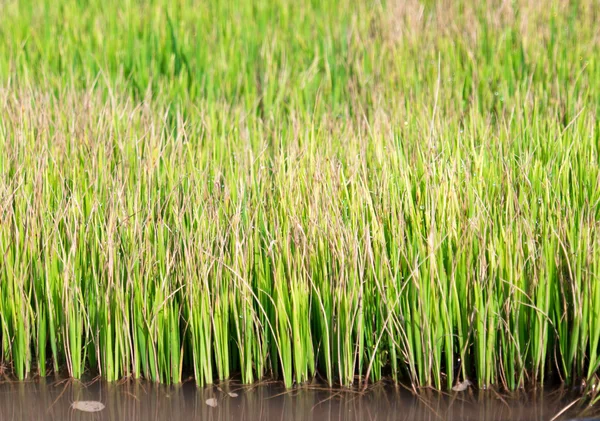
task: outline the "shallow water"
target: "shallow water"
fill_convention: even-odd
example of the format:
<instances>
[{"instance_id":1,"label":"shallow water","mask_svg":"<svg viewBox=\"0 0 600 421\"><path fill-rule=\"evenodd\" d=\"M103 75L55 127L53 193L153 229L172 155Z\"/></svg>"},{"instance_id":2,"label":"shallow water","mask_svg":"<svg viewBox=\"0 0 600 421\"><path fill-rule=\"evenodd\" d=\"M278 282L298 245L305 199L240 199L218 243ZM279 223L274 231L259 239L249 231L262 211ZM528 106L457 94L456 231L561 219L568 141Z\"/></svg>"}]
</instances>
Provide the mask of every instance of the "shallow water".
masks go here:
<instances>
[{"instance_id":1,"label":"shallow water","mask_svg":"<svg viewBox=\"0 0 600 421\"><path fill-rule=\"evenodd\" d=\"M563 391L556 391L533 394L501 395L494 392L475 393L471 390L459 393L443 394L432 392L422 393L417 397L405 390L387 386L376 386L364 393L348 391L333 391L309 387L286 392L280 385L273 383L248 387L231 383L199 389L190 383L177 387L169 387L140 382L130 382L122 384L34 381L17 383L13 382L0 383L0 421L43 420L109 420L113 421L214 420L265 420L325 420L504 420L519 421L550 420L576 398ZM85 413L72 408L72 402L83 400L100 401L106 406L97 413ZM564 420L580 415L581 408L573 407L557 419ZM210 398L213 405L216 401L216 408L206 404Z\"/></svg>"}]
</instances>

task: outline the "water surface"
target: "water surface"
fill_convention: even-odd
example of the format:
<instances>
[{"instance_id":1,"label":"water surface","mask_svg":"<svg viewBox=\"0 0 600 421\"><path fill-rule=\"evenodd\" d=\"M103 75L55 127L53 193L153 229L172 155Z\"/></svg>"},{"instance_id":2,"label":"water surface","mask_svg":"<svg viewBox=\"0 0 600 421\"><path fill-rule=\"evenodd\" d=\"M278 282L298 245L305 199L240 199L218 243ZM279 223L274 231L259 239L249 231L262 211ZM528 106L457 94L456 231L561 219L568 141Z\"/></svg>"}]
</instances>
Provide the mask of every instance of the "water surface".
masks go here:
<instances>
[{"instance_id":1,"label":"water surface","mask_svg":"<svg viewBox=\"0 0 600 421\"><path fill-rule=\"evenodd\" d=\"M346 390L331 391L318 387L307 387L286 391L277 383L265 383L251 387L238 385L232 382L200 389L190 382L174 388L141 382L127 382L119 384L108 384L100 381L88 382L43 381L0 383L0 421L83 420L131 421L196 420L251 420L272 421L315 420L408 420L476 420L545 421L553 419L560 411L576 399L570 392L559 390L532 393L502 394L491 391L477 393L471 390L459 393L445 394L423 391L418 397L405 389L381 385L375 386L363 393ZM100 401L106 406L101 412L87 413L73 409L71 403L81 400ZM580 415L581 407L577 403L556 419L565 420ZM206 404L209 399L216 399L216 408Z\"/></svg>"}]
</instances>

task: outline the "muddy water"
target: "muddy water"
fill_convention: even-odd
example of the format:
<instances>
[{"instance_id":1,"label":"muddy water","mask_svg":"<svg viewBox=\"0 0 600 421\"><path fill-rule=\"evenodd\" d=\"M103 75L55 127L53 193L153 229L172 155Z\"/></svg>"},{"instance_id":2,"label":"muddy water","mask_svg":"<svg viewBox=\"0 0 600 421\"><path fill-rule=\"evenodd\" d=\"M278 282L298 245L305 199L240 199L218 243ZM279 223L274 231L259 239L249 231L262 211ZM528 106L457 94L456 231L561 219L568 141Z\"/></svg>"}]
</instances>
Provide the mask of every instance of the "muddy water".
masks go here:
<instances>
[{"instance_id":1,"label":"muddy water","mask_svg":"<svg viewBox=\"0 0 600 421\"><path fill-rule=\"evenodd\" d=\"M329 391L316 388L304 388L286 392L278 384L264 384L253 387L244 387L231 383L199 390L190 383L177 387L168 387L145 383L133 382L118 385L99 382L82 383L38 381L24 383L6 382L0 383L0 421L83 420L142 421L185 420L232 420L236 421L253 420L269 421L316 420L330 421L335 420L502 420L519 421L550 420L575 399L566 392L557 391L534 394L502 395L491 392L477 394L472 391L451 394L423 393L418 397L406 391L390 387L376 386L363 394L349 391ZM85 400L101 401L105 408L95 413L82 412L72 407L72 403ZM557 419L565 420L582 415L574 404L571 409Z\"/></svg>"}]
</instances>

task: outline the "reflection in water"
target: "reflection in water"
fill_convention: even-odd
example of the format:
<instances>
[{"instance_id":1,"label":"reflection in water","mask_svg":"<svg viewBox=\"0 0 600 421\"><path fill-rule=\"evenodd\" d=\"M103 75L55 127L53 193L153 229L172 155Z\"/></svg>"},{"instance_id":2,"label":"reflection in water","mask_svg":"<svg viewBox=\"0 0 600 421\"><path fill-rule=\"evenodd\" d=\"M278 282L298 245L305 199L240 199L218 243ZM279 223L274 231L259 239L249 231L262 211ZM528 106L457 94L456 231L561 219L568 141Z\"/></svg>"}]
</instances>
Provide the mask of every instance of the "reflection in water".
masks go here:
<instances>
[{"instance_id":1,"label":"reflection in water","mask_svg":"<svg viewBox=\"0 0 600 421\"><path fill-rule=\"evenodd\" d=\"M286 392L277 384L264 384L252 387L236 385L232 383L199 389L190 383L177 387L169 387L140 382L130 382L118 385L95 382L86 384L77 382L41 382L14 383L0 383L0 421L77 420L146 421L181 420L233 420L237 421L272 420L290 421L295 420L418 420L524 420L549 420L574 399L566 393L559 391L534 394L502 395L491 392L475 394L471 391L447 395L434 392L423 392L418 398L407 391L389 387L377 386L363 394L351 391L331 391L314 388L304 388ZM71 403L77 400L98 400L106 405L104 411L92 414L80 412L71 408ZM567 419L567 415L574 416L577 412L577 404L560 419ZM213 408L205 403L210 398L217 399L217 406ZM239 396L231 397L227 392L235 392Z\"/></svg>"}]
</instances>

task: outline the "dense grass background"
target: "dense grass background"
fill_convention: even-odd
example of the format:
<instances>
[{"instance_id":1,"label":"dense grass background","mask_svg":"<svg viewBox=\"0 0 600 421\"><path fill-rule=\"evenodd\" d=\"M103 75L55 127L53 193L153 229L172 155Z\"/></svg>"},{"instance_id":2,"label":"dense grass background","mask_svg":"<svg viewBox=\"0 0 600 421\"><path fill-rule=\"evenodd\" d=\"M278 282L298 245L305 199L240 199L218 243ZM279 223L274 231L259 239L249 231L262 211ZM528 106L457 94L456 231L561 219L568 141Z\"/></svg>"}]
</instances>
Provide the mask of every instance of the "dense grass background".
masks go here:
<instances>
[{"instance_id":1,"label":"dense grass background","mask_svg":"<svg viewBox=\"0 0 600 421\"><path fill-rule=\"evenodd\" d=\"M600 123L600 5L598 1L449 1L285 0L227 1L5 0L0 3L0 363L19 378L65 370L76 379L89 369L112 381L127 376L177 383L189 371L200 386L239 373L244 383L275 375L289 386L321 376L331 384L354 385L389 377L397 381L444 389L467 377L482 387L500 385L510 390L556 378L570 384L586 379L591 391L600 365Z\"/></svg>"}]
</instances>

